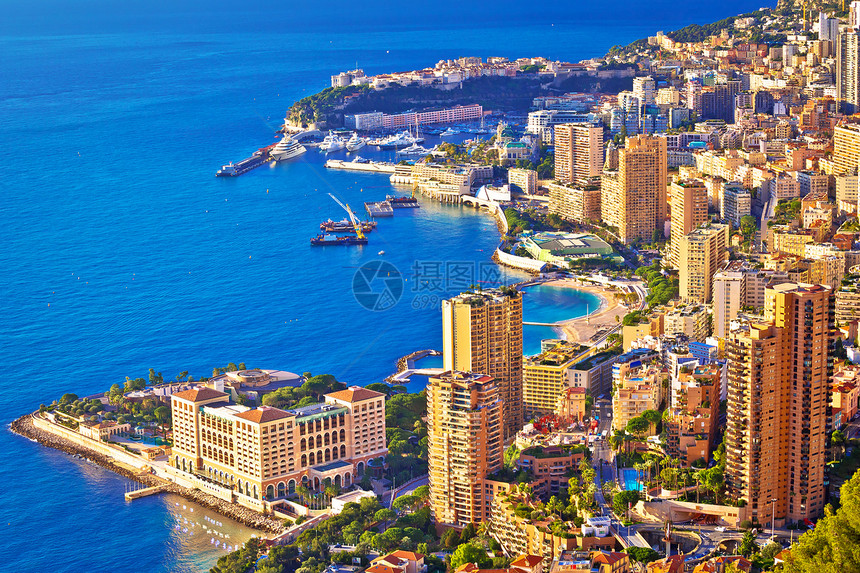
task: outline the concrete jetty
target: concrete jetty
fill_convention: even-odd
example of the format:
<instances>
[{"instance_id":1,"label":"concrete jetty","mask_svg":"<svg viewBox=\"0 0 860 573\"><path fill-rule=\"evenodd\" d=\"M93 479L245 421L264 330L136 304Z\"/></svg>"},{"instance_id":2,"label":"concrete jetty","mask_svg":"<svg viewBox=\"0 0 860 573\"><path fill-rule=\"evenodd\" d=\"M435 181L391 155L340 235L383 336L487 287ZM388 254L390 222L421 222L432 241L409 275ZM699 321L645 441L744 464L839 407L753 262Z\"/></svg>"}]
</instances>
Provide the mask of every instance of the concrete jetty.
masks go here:
<instances>
[{"instance_id":1,"label":"concrete jetty","mask_svg":"<svg viewBox=\"0 0 860 573\"><path fill-rule=\"evenodd\" d=\"M125 493L125 500L130 501L151 495L162 493L168 490L166 484L159 485L131 491Z\"/></svg>"}]
</instances>

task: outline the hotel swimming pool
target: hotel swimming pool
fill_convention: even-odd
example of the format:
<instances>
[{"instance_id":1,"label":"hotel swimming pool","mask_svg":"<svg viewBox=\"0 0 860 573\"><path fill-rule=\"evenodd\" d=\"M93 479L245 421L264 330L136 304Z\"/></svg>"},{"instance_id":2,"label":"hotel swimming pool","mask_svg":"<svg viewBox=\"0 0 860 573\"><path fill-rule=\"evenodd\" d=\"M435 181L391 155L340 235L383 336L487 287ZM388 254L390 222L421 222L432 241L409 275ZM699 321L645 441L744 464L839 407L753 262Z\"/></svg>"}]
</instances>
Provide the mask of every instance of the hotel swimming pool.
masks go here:
<instances>
[{"instance_id":1,"label":"hotel swimming pool","mask_svg":"<svg viewBox=\"0 0 860 573\"><path fill-rule=\"evenodd\" d=\"M641 491L644 489L638 478L639 478L637 470L630 468L623 468L621 471L621 480L625 491L626 490L636 490Z\"/></svg>"}]
</instances>

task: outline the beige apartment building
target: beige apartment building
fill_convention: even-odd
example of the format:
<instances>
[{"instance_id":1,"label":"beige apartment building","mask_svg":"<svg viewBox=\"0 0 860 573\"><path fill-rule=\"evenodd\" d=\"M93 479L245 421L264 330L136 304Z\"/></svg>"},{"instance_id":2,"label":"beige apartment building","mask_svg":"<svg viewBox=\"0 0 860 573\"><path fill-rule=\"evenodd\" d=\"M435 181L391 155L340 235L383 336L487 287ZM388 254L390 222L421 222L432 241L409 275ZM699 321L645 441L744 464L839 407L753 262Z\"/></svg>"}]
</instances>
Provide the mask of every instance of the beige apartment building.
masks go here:
<instances>
[{"instance_id":1,"label":"beige apartment building","mask_svg":"<svg viewBox=\"0 0 860 573\"><path fill-rule=\"evenodd\" d=\"M688 467L694 462L700 459L709 460L716 435L719 408L722 370L719 365L711 364L703 366L697 366L690 371L682 370L677 380L673 382L671 405L664 416L667 433L667 445L669 456L680 460Z\"/></svg>"},{"instance_id":2,"label":"beige apartment building","mask_svg":"<svg viewBox=\"0 0 860 573\"><path fill-rule=\"evenodd\" d=\"M535 194L537 187L537 172L530 169L512 168L508 170L508 182L510 185L518 187L523 193L531 195Z\"/></svg>"},{"instance_id":3,"label":"beige apartment building","mask_svg":"<svg viewBox=\"0 0 860 573\"><path fill-rule=\"evenodd\" d=\"M850 175L857 169L860 164L860 124L854 123L845 124L834 128L834 143L833 160L834 171L833 175Z\"/></svg>"},{"instance_id":4,"label":"beige apartment building","mask_svg":"<svg viewBox=\"0 0 860 573\"><path fill-rule=\"evenodd\" d=\"M555 180L564 183L573 183L579 179L600 176L602 172L604 158L603 157L604 131L602 127L583 123L571 124L555 125L554 147L555 151Z\"/></svg>"},{"instance_id":5,"label":"beige apartment building","mask_svg":"<svg viewBox=\"0 0 860 573\"><path fill-rule=\"evenodd\" d=\"M844 326L856 320L860 319L860 281L856 275L848 275L846 281L836 291L836 297L835 316L836 320L840 325Z\"/></svg>"},{"instance_id":6,"label":"beige apartment building","mask_svg":"<svg viewBox=\"0 0 860 573\"><path fill-rule=\"evenodd\" d=\"M669 263L677 269L680 264L680 249L683 238L695 229L708 221L708 203L707 190L702 180L683 180L673 182L670 186L670 242Z\"/></svg>"},{"instance_id":7,"label":"beige apartment building","mask_svg":"<svg viewBox=\"0 0 860 573\"><path fill-rule=\"evenodd\" d=\"M765 319L762 323L744 322L730 334L726 344L728 391L726 443L727 447L726 483L729 495L736 499L746 499L749 518L763 523L775 516L777 522L794 522L816 518L823 509L826 495L824 473L829 451L827 437L830 430L830 406L833 341L833 290L819 285L785 283L766 289Z\"/></svg>"},{"instance_id":8,"label":"beige apartment building","mask_svg":"<svg viewBox=\"0 0 860 573\"><path fill-rule=\"evenodd\" d=\"M553 413L556 408L559 398L567 388L573 387L572 374L575 364L575 358L582 354L584 347L566 342L562 342L553 348L535 356L525 357L523 365L523 397L524 419L527 420Z\"/></svg>"},{"instance_id":9,"label":"beige apartment building","mask_svg":"<svg viewBox=\"0 0 860 573\"><path fill-rule=\"evenodd\" d=\"M605 171L602 182L601 199L601 216L604 222L618 229L618 235L622 242L631 242L636 239L651 240L655 230L662 234L667 213L667 145L665 137L642 135L628 138L625 147L618 150L618 171Z\"/></svg>"},{"instance_id":10,"label":"beige apartment building","mask_svg":"<svg viewBox=\"0 0 860 573\"><path fill-rule=\"evenodd\" d=\"M711 224L699 228L684 236L680 241L679 262L680 296L686 301L706 303L710 302L712 295L713 277L728 258L728 251L730 226L722 224Z\"/></svg>"},{"instance_id":11,"label":"beige apartment building","mask_svg":"<svg viewBox=\"0 0 860 573\"><path fill-rule=\"evenodd\" d=\"M758 269L747 261L728 261L713 277L713 333L717 338L725 339L729 332L730 325L744 309L754 312L759 312L764 309L765 295L765 288L770 281L789 282L787 273L769 269Z\"/></svg>"},{"instance_id":12,"label":"beige apartment building","mask_svg":"<svg viewBox=\"0 0 860 573\"><path fill-rule=\"evenodd\" d=\"M633 368L623 368L620 377L620 382L616 387L612 402L613 415L612 426L614 430L623 430L629 421L648 410L659 410L664 394L662 383L665 376L663 372L659 367L653 365Z\"/></svg>"},{"instance_id":13,"label":"beige apartment building","mask_svg":"<svg viewBox=\"0 0 860 573\"><path fill-rule=\"evenodd\" d=\"M461 528L471 523L479 523L488 519L490 495L484 491L484 477L500 469L503 464L504 447L502 431L502 402L499 386L491 376L464 372L447 371L437 376L431 377L427 389L430 505L433 518L437 524Z\"/></svg>"},{"instance_id":14,"label":"beige apartment building","mask_svg":"<svg viewBox=\"0 0 860 573\"><path fill-rule=\"evenodd\" d=\"M549 213L557 214L566 220L580 223L596 221L600 221L601 211L601 184L599 178L593 178L572 184L553 183L548 185L549 195L549 204L548 209Z\"/></svg>"},{"instance_id":15,"label":"beige apartment building","mask_svg":"<svg viewBox=\"0 0 860 573\"><path fill-rule=\"evenodd\" d=\"M300 485L319 490L327 479L339 486L350 486L372 461L381 467L387 452L385 432L385 394L358 387L327 394L323 403L287 410L263 406L254 409L230 403L228 394L209 388L199 388L173 394L171 398L174 444L170 461L175 469L202 477L241 496L256 500L274 500L293 492Z\"/></svg>"},{"instance_id":16,"label":"beige apartment building","mask_svg":"<svg viewBox=\"0 0 860 573\"><path fill-rule=\"evenodd\" d=\"M502 413L504 438L513 437L523 427L523 402L522 389L523 363L522 318L522 295L514 289L493 289L464 293L442 303L443 333L443 366L445 370L477 373L491 376L496 382L503 405Z\"/></svg>"}]
</instances>

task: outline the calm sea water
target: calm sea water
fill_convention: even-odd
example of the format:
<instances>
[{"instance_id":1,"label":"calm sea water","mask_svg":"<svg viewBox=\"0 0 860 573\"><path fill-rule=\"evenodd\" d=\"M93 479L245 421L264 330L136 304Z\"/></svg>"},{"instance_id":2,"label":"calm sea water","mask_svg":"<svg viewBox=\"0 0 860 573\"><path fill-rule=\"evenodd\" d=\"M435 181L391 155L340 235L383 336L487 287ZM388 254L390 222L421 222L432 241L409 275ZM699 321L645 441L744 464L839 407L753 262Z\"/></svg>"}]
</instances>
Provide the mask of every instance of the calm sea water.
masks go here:
<instances>
[{"instance_id":1,"label":"calm sea water","mask_svg":"<svg viewBox=\"0 0 860 573\"><path fill-rule=\"evenodd\" d=\"M7 16L0 25L0 172L2 229L0 244L0 346L7 362L0 413L4 424L67 391L94 393L153 367L169 378L186 369L199 376L231 361L301 372L332 373L344 381L367 385L391 373L396 357L416 349L441 347L438 299L459 290L457 283L424 288L416 275L447 263L511 283L524 277L488 263L498 237L493 219L471 210L422 202L422 208L381 221L368 247L311 249L307 242L321 220L343 214L326 193L333 193L360 211L363 201L383 199L392 190L385 177L326 171L315 149L299 159L228 180L214 178L216 168L270 142L290 102L327 85L330 74L359 65L369 73L408 69L463 55L543 55L572 60L602 53L612 44L755 6L711 7L712 14L677 14L675 27L643 16L635 26L617 26L594 15L580 23L572 13L560 13L555 26L525 19L515 27L489 18L485 27L468 28L455 17L439 29L427 29L434 19L387 12L380 28L352 6L351 20L293 18L292 7L262 15L229 12L222 2L208 10L189 4L167 14L111 12L117 4L93 1L68 14L65 5L45 0L27 6L0 2ZM115 571L196 571L211 566L224 549L247 538L252 531L170 496L124 503L125 479L3 431L0 435L0 478L5 487L0 522L5 521L6 556L0 570L78 571L108 567ZM369 311L355 300L352 284L357 267L379 258L391 263L405 278L400 302L385 311ZM583 314L586 298L539 289L526 300L525 320L550 322ZM534 350L552 329L531 326L526 332L527 351ZM371 159L385 154L361 151Z\"/></svg>"}]
</instances>

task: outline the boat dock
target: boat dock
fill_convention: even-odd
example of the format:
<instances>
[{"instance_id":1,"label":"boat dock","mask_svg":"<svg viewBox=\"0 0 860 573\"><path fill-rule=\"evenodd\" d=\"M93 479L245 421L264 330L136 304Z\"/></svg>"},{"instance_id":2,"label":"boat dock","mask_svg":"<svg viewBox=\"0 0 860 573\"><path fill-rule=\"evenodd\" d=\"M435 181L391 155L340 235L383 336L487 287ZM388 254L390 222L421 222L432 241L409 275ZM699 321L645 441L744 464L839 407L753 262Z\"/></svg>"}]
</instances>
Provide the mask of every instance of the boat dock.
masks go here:
<instances>
[{"instance_id":1,"label":"boat dock","mask_svg":"<svg viewBox=\"0 0 860 573\"><path fill-rule=\"evenodd\" d=\"M164 492L167 488L167 484L161 484L161 485L144 488L126 492L125 495L125 500L130 501L151 495L153 495Z\"/></svg>"},{"instance_id":2,"label":"boat dock","mask_svg":"<svg viewBox=\"0 0 860 573\"><path fill-rule=\"evenodd\" d=\"M374 217L393 217L394 213L392 206L388 201L382 201L380 202L366 202L364 205L369 216Z\"/></svg>"},{"instance_id":3,"label":"boat dock","mask_svg":"<svg viewBox=\"0 0 860 573\"><path fill-rule=\"evenodd\" d=\"M325 167L332 169L337 169L377 173L392 174L395 172L395 164L386 162L374 162L372 161L365 163L332 159L325 162Z\"/></svg>"},{"instance_id":4,"label":"boat dock","mask_svg":"<svg viewBox=\"0 0 860 573\"><path fill-rule=\"evenodd\" d=\"M263 165L273 160L269 153L276 144L259 149L250 157L235 163L231 163L222 167L216 174L218 176L236 177Z\"/></svg>"}]
</instances>

